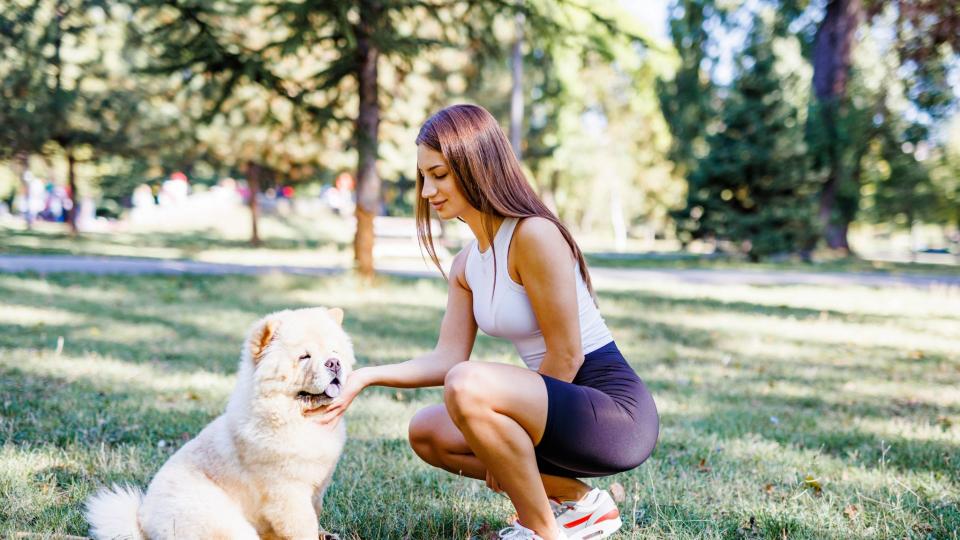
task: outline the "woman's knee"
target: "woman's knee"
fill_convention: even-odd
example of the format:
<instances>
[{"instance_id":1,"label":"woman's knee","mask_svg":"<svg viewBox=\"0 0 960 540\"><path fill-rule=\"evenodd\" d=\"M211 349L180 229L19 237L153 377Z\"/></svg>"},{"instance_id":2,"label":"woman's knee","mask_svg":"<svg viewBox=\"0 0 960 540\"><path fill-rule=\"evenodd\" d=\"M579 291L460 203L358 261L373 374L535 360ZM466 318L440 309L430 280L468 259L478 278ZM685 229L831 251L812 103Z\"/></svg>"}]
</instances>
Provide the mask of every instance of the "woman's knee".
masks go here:
<instances>
[{"instance_id":1,"label":"woman's knee","mask_svg":"<svg viewBox=\"0 0 960 540\"><path fill-rule=\"evenodd\" d=\"M483 390L489 382L482 366L464 362L453 367L446 376L444 382L444 400L451 417L456 421L470 414L481 410L484 402L484 394Z\"/></svg>"},{"instance_id":2,"label":"woman's knee","mask_svg":"<svg viewBox=\"0 0 960 540\"><path fill-rule=\"evenodd\" d=\"M409 423L408 430L408 437L410 445L416 454L429 463L433 464L438 458L438 453L437 448L438 440L433 429L434 422L430 419L432 415L428 409L422 409L416 413Z\"/></svg>"}]
</instances>

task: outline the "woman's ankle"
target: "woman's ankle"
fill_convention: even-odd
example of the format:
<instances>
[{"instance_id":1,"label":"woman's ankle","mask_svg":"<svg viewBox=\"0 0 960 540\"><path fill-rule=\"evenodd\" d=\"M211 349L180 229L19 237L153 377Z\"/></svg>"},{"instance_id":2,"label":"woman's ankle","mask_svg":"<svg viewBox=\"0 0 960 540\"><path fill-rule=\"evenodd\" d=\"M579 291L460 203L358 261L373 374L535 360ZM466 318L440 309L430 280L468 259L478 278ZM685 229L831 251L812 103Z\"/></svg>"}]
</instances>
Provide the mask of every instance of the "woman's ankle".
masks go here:
<instances>
[{"instance_id":1,"label":"woman's ankle","mask_svg":"<svg viewBox=\"0 0 960 540\"><path fill-rule=\"evenodd\" d=\"M585 483L575 479L570 479L574 481L568 483L566 482L559 485L550 486L552 489L548 490L547 494L549 498L564 501L579 501L594 488Z\"/></svg>"}]
</instances>

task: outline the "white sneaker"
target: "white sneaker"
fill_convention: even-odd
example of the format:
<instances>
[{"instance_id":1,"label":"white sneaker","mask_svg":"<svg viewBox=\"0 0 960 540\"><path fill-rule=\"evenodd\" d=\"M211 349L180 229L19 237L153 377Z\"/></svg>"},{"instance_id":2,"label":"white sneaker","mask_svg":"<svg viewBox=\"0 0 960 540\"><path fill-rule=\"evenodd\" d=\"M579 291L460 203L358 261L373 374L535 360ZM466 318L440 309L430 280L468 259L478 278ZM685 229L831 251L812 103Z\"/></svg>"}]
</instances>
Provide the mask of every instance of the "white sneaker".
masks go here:
<instances>
[{"instance_id":1,"label":"white sneaker","mask_svg":"<svg viewBox=\"0 0 960 540\"><path fill-rule=\"evenodd\" d=\"M597 540L609 537L622 526L622 521L616 504L607 491L595 488L578 501L561 501L551 500L550 503L558 524L569 540Z\"/></svg>"},{"instance_id":2,"label":"white sneaker","mask_svg":"<svg viewBox=\"0 0 960 540\"><path fill-rule=\"evenodd\" d=\"M543 538L537 535L534 531L523 526L516 519L510 527L502 529L498 532L498 538L502 539L517 540L543 540ZM561 534L561 538L567 538Z\"/></svg>"}]
</instances>

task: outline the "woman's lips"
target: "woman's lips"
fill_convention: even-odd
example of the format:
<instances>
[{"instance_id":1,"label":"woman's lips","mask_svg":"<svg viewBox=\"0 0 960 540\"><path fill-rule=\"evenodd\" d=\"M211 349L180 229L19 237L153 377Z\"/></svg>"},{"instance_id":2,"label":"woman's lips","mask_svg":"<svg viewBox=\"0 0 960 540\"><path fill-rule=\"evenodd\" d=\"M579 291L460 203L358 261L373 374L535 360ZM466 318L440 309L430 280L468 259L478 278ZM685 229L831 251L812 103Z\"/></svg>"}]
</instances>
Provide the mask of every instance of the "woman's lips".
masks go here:
<instances>
[{"instance_id":1,"label":"woman's lips","mask_svg":"<svg viewBox=\"0 0 960 540\"><path fill-rule=\"evenodd\" d=\"M444 200L443 201L435 202L430 203L434 206L434 208L438 209L446 202L448 201Z\"/></svg>"}]
</instances>

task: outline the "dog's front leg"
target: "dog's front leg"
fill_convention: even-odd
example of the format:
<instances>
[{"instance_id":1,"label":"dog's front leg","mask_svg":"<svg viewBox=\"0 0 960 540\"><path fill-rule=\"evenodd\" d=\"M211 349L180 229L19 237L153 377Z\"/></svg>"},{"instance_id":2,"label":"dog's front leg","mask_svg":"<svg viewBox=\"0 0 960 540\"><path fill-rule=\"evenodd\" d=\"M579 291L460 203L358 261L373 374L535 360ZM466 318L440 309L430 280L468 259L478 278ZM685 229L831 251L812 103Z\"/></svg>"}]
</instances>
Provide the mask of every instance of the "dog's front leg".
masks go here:
<instances>
[{"instance_id":1,"label":"dog's front leg","mask_svg":"<svg viewBox=\"0 0 960 540\"><path fill-rule=\"evenodd\" d=\"M323 497L329 482L329 476L324 484L315 490L312 499L314 508L318 517L321 515L323 506ZM319 533L319 540L340 540L338 535L328 532L321 525Z\"/></svg>"},{"instance_id":2,"label":"dog's front leg","mask_svg":"<svg viewBox=\"0 0 960 540\"><path fill-rule=\"evenodd\" d=\"M315 511L311 499L311 494L307 491L292 490L284 493L270 493L262 510L266 521L270 524L274 537L286 540L317 540L320 536L320 531Z\"/></svg>"}]
</instances>

